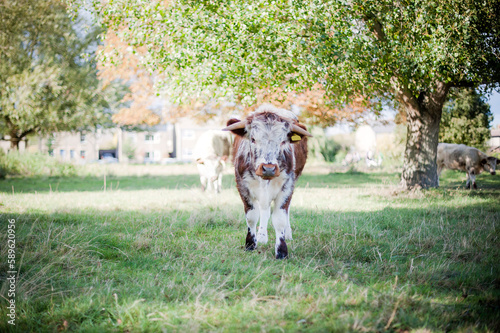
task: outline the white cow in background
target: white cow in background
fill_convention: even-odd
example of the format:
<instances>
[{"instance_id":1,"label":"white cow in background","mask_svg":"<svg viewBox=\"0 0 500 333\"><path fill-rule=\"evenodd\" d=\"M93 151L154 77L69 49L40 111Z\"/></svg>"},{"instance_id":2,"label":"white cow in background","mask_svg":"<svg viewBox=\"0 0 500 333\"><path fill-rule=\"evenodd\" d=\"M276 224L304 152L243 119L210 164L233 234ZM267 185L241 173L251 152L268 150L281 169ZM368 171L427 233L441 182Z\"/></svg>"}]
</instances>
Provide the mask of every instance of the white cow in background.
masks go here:
<instances>
[{"instance_id":1,"label":"white cow in background","mask_svg":"<svg viewBox=\"0 0 500 333\"><path fill-rule=\"evenodd\" d=\"M222 175L225 165L225 161L229 158L231 147L231 138L229 133L218 130L209 130L202 134L195 145L194 154L200 176L200 181L202 186L202 190L214 191L220 194L222 183Z\"/></svg>"}]
</instances>

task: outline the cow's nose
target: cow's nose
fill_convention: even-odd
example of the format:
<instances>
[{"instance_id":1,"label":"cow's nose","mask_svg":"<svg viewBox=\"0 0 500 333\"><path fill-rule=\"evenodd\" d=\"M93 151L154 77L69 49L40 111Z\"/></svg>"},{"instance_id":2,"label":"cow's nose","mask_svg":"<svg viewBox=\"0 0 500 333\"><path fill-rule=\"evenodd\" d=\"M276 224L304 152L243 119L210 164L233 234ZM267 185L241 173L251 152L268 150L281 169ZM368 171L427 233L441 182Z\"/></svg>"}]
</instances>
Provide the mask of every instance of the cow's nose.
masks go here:
<instances>
[{"instance_id":1,"label":"cow's nose","mask_svg":"<svg viewBox=\"0 0 500 333\"><path fill-rule=\"evenodd\" d=\"M492 171L494 172L491 172L491 175L496 175L496 171Z\"/></svg>"},{"instance_id":2,"label":"cow's nose","mask_svg":"<svg viewBox=\"0 0 500 333\"><path fill-rule=\"evenodd\" d=\"M274 165L263 165L262 168L262 173L264 177L272 177L275 175L276 171L276 166Z\"/></svg>"}]
</instances>

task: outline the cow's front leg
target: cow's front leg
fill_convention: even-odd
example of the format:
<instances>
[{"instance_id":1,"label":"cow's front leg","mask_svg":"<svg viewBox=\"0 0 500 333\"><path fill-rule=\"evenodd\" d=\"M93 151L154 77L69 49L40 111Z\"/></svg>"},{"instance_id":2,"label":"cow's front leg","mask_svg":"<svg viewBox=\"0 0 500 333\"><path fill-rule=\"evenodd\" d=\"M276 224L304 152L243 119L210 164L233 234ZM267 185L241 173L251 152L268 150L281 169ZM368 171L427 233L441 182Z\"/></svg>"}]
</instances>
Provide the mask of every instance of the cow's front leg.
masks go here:
<instances>
[{"instance_id":1,"label":"cow's front leg","mask_svg":"<svg viewBox=\"0 0 500 333\"><path fill-rule=\"evenodd\" d=\"M288 240L292 240L292 231L290 223L290 214L288 209L287 218L287 225L285 229L285 239Z\"/></svg>"},{"instance_id":2,"label":"cow's front leg","mask_svg":"<svg viewBox=\"0 0 500 333\"><path fill-rule=\"evenodd\" d=\"M207 187L208 179L206 177L202 176L200 176L200 180L202 191L205 191Z\"/></svg>"},{"instance_id":3,"label":"cow's front leg","mask_svg":"<svg viewBox=\"0 0 500 333\"><path fill-rule=\"evenodd\" d=\"M476 177L475 172L473 169L471 172L470 170L470 174L471 190L472 188L477 189L476 181Z\"/></svg>"},{"instance_id":4,"label":"cow's front leg","mask_svg":"<svg viewBox=\"0 0 500 333\"><path fill-rule=\"evenodd\" d=\"M470 177L469 172L467 172L466 185L467 190L469 187L470 189Z\"/></svg>"},{"instance_id":5,"label":"cow's front leg","mask_svg":"<svg viewBox=\"0 0 500 333\"><path fill-rule=\"evenodd\" d=\"M217 193L220 193L222 188L222 172L221 172L218 177L217 182Z\"/></svg>"},{"instance_id":6,"label":"cow's front leg","mask_svg":"<svg viewBox=\"0 0 500 333\"><path fill-rule=\"evenodd\" d=\"M259 216L259 210L256 206L251 206L246 212L246 218L248 229L245 245L245 250L250 251L254 250L257 247L256 228L258 222Z\"/></svg>"},{"instance_id":7,"label":"cow's front leg","mask_svg":"<svg viewBox=\"0 0 500 333\"><path fill-rule=\"evenodd\" d=\"M276 259L284 259L288 257L288 252L287 245L285 241L286 236L285 231L287 227L288 221L288 213L286 209L279 208L275 208L273 212L272 218L272 222L275 229L276 235L276 240L275 249Z\"/></svg>"},{"instance_id":8,"label":"cow's front leg","mask_svg":"<svg viewBox=\"0 0 500 333\"><path fill-rule=\"evenodd\" d=\"M260 207L260 224L259 229L257 235L257 242L264 244L267 244L268 240L268 233L267 229L268 225L268 221L271 215L270 206L266 206L268 207Z\"/></svg>"}]
</instances>

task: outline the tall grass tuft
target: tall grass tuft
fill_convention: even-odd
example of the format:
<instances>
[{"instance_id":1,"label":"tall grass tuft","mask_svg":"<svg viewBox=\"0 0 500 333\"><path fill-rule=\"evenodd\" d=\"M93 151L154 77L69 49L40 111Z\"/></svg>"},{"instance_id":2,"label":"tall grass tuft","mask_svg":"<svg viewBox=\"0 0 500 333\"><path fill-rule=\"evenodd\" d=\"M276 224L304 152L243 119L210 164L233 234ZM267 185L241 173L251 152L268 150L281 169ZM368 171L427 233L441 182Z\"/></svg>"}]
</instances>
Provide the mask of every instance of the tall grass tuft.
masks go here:
<instances>
[{"instance_id":1,"label":"tall grass tuft","mask_svg":"<svg viewBox=\"0 0 500 333\"><path fill-rule=\"evenodd\" d=\"M70 163L66 163L59 161L53 157L37 153L31 153L9 152L7 155L0 150L0 179L4 179L8 176L21 176L25 177L40 176L66 177L77 175L78 167Z\"/></svg>"}]
</instances>

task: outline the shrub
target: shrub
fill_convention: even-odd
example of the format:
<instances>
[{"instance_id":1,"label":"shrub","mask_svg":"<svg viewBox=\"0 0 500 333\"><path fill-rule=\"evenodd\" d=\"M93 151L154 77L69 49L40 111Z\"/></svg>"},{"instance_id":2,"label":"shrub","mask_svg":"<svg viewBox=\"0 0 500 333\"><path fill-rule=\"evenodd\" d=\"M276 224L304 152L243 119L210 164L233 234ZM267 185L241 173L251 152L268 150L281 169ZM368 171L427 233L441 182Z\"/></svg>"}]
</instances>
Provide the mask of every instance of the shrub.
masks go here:
<instances>
[{"instance_id":1,"label":"shrub","mask_svg":"<svg viewBox=\"0 0 500 333\"><path fill-rule=\"evenodd\" d=\"M335 162L335 157L341 148L340 144L331 139L326 138L322 144L320 146L320 152L326 162Z\"/></svg>"},{"instance_id":2,"label":"shrub","mask_svg":"<svg viewBox=\"0 0 500 333\"><path fill-rule=\"evenodd\" d=\"M5 178L7 175L12 176L23 176L27 177L34 176L59 176L63 177L77 175L77 167L70 163L61 162L53 157L47 155L36 153L29 153L11 152L7 154L0 152L0 178Z\"/></svg>"}]
</instances>

